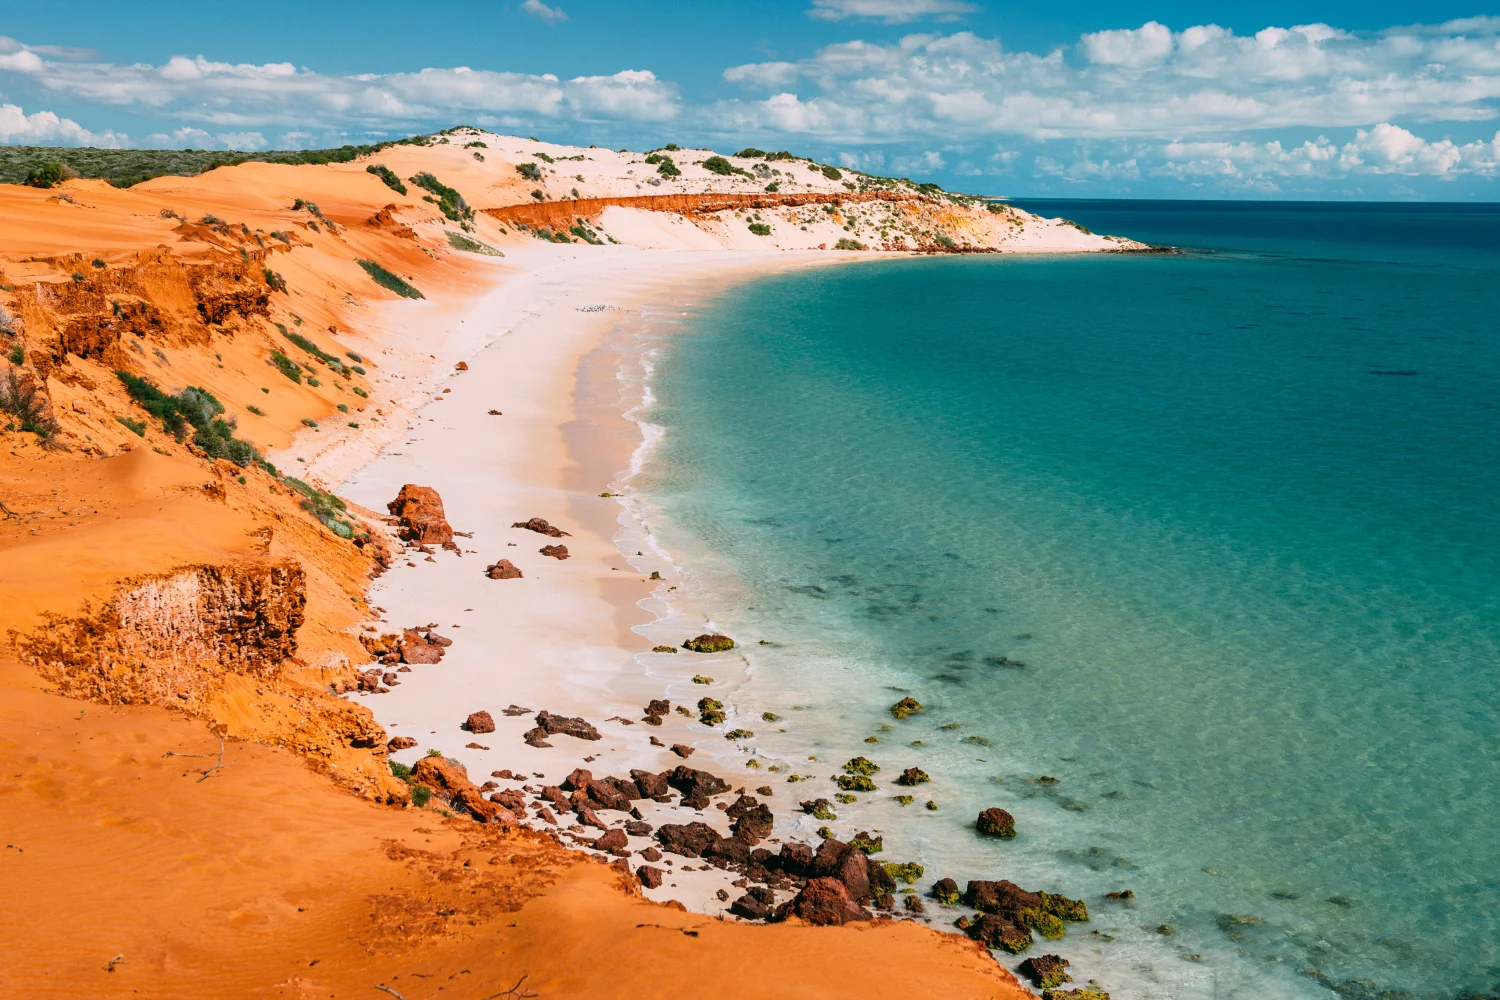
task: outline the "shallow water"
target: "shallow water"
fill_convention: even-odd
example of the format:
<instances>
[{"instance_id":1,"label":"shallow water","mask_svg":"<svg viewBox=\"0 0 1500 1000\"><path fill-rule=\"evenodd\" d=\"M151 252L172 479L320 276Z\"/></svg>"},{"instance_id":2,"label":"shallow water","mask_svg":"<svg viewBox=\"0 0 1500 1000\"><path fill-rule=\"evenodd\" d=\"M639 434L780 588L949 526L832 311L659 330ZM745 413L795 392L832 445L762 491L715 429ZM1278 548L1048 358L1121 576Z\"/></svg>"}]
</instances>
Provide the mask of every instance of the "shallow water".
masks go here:
<instances>
[{"instance_id":1,"label":"shallow water","mask_svg":"<svg viewBox=\"0 0 1500 1000\"><path fill-rule=\"evenodd\" d=\"M900 260L779 275L732 288L705 307L642 334L655 353L649 421L663 432L634 481L647 523L688 576L675 596L748 642L751 679L728 695L761 760L793 761L822 780L857 752L882 764L881 791L841 810L835 833L882 828L889 860L919 859L933 877L1001 877L1087 899L1095 920L1046 945L1121 997L1240 997L1404 994L1422 998L1500 991L1500 729L1500 330L1500 214L1490 208L1093 203L1031 205L1097 229L1190 248L1182 255ZM1012 843L979 842L971 821L988 804L1013 811L1022 835ZM912 765L932 775L911 806L896 805L890 777ZM884 708L908 692L928 709L899 723ZM788 787L779 805L831 792L822 781ZM1132 888L1133 904L1105 902L1104 891Z\"/></svg>"}]
</instances>

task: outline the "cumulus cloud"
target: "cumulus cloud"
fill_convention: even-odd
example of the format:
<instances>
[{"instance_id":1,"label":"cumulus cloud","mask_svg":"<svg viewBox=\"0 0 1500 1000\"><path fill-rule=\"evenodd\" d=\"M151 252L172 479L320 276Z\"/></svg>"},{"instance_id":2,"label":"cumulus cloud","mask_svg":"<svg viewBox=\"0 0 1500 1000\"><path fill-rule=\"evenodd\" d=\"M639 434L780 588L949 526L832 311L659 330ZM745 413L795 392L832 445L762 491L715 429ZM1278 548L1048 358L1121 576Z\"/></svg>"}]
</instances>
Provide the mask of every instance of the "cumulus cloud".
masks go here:
<instances>
[{"instance_id":1,"label":"cumulus cloud","mask_svg":"<svg viewBox=\"0 0 1500 1000\"><path fill-rule=\"evenodd\" d=\"M675 118L680 111L676 88L645 70L561 79L555 75L454 68L431 68L405 73L328 76L288 63L238 64L177 55L160 65L69 61L44 58L21 44L0 45L0 69L25 74L30 85L58 99L122 107L200 125L245 131L267 126L337 130L353 127L394 129L427 123L482 118L513 123L518 127L538 120L659 122Z\"/></svg>"},{"instance_id":2,"label":"cumulus cloud","mask_svg":"<svg viewBox=\"0 0 1500 1000\"><path fill-rule=\"evenodd\" d=\"M38 111L28 115L18 105L0 103L0 144L33 144L86 145L115 148L129 144L128 136L109 131L96 134L70 119L63 118L50 111Z\"/></svg>"},{"instance_id":3,"label":"cumulus cloud","mask_svg":"<svg viewBox=\"0 0 1500 1000\"><path fill-rule=\"evenodd\" d=\"M1211 24L1175 31L1153 20L1137 28L1083 34L1075 46L1039 53L1006 50L999 41L967 32L911 35L892 43L857 41L829 45L798 64L767 63L736 67L730 81L777 90L770 98L726 101L708 111L713 118L743 128L756 125L802 131L842 144L857 138L884 140L960 139L1008 133L1036 139L1138 136L1169 139L1279 128L1365 128L1398 119L1475 123L1500 116L1500 18L1479 18L1432 28L1402 28L1366 37L1321 24L1267 28L1248 36ZM788 119L784 110L793 105L818 112Z\"/></svg>"},{"instance_id":4,"label":"cumulus cloud","mask_svg":"<svg viewBox=\"0 0 1500 1000\"><path fill-rule=\"evenodd\" d=\"M880 20L888 24L908 23L926 18L952 20L978 9L975 5L964 0L813 0L813 6L807 12L810 16L825 20L840 20L852 17Z\"/></svg>"},{"instance_id":5,"label":"cumulus cloud","mask_svg":"<svg viewBox=\"0 0 1500 1000\"><path fill-rule=\"evenodd\" d=\"M1271 179L1299 178L1313 180L1328 180L1355 175L1394 175L1451 180L1463 175L1496 176L1500 171L1500 131L1490 140L1479 140L1460 145L1448 139L1429 140L1391 123L1381 123L1370 129L1357 130L1353 138L1339 145L1324 137L1288 145L1276 140L1265 142L1173 142L1159 148L1160 162L1152 170L1152 174L1180 179L1211 178L1221 182L1257 185Z\"/></svg>"},{"instance_id":6,"label":"cumulus cloud","mask_svg":"<svg viewBox=\"0 0 1500 1000\"><path fill-rule=\"evenodd\" d=\"M550 6L540 0L525 0L521 9L525 12L550 23L568 19L567 15L561 8Z\"/></svg>"}]
</instances>

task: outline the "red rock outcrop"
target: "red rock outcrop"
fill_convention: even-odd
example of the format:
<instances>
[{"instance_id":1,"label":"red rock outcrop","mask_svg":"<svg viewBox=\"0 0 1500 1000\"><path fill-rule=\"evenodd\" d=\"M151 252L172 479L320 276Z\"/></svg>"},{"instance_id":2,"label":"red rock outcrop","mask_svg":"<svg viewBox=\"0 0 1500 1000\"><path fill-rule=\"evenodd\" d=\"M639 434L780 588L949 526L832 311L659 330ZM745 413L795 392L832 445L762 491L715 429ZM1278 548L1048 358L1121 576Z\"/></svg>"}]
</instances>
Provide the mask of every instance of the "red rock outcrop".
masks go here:
<instances>
[{"instance_id":1,"label":"red rock outcrop","mask_svg":"<svg viewBox=\"0 0 1500 1000\"><path fill-rule=\"evenodd\" d=\"M437 491L431 488L412 484L404 484L395 500L387 505L388 511L402 523L400 537L404 540L423 545L440 545L444 548L457 551L451 527L446 520L442 501Z\"/></svg>"},{"instance_id":2,"label":"red rock outcrop","mask_svg":"<svg viewBox=\"0 0 1500 1000\"><path fill-rule=\"evenodd\" d=\"M514 825L517 821L515 814L501 804L485 800L477 787L469 780L462 764L441 756L425 756L412 768L411 781L429 788L446 799L457 809L463 810L480 822Z\"/></svg>"}]
</instances>

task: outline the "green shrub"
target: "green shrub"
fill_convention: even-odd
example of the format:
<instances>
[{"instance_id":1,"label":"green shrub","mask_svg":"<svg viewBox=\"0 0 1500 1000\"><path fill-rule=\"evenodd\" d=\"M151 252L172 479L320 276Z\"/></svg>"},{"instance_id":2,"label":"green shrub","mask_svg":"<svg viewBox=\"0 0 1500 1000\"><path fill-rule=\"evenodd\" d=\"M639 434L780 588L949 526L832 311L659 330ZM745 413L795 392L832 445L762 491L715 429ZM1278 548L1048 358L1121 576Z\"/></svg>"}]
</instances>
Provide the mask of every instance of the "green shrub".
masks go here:
<instances>
[{"instance_id":1,"label":"green shrub","mask_svg":"<svg viewBox=\"0 0 1500 1000\"><path fill-rule=\"evenodd\" d=\"M594 245L602 246L605 245L604 241L599 239L595 233L588 229L586 225L580 223L570 227L569 232L588 243Z\"/></svg>"},{"instance_id":2,"label":"green shrub","mask_svg":"<svg viewBox=\"0 0 1500 1000\"><path fill-rule=\"evenodd\" d=\"M752 147L747 147L734 154L737 158L765 158L767 154L762 150Z\"/></svg>"},{"instance_id":3,"label":"green shrub","mask_svg":"<svg viewBox=\"0 0 1500 1000\"><path fill-rule=\"evenodd\" d=\"M20 365L24 364L25 358L24 348L19 343L12 346L7 355L8 361L13 365Z\"/></svg>"},{"instance_id":4,"label":"green shrub","mask_svg":"<svg viewBox=\"0 0 1500 1000\"><path fill-rule=\"evenodd\" d=\"M363 398L368 398L368 392L361 387L355 386L351 388L355 394Z\"/></svg>"},{"instance_id":5,"label":"green shrub","mask_svg":"<svg viewBox=\"0 0 1500 1000\"><path fill-rule=\"evenodd\" d=\"M301 367L284 353L273 348L269 356L272 363L283 375L295 382L300 384L302 380Z\"/></svg>"},{"instance_id":6,"label":"green shrub","mask_svg":"<svg viewBox=\"0 0 1500 1000\"><path fill-rule=\"evenodd\" d=\"M357 262L377 284L403 297L414 299L421 299L426 298L418 289L376 262L358 258Z\"/></svg>"},{"instance_id":7,"label":"green shrub","mask_svg":"<svg viewBox=\"0 0 1500 1000\"><path fill-rule=\"evenodd\" d=\"M121 416L116 416L116 421L134 433L139 437L144 437L146 428L144 421Z\"/></svg>"},{"instance_id":8,"label":"green shrub","mask_svg":"<svg viewBox=\"0 0 1500 1000\"><path fill-rule=\"evenodd\" d=\"M763 223L750 223L748 227L751 233L758 236L767 236L771 235L771 227Z\"/></svg>"},{"instance_id":9,"label":"green shrub","mask_svg":"<svg viewBox=\"0 0 1500 1000\"><path fill-rule=\"evenodd\" d=\"M391 774L398 779L405 781L409 780L411 773L410 767L393 760L388 761Z\"/></svg>"},{"instance_id":10,"label":"green shrub","mask_svg":"<svg viewBox=\"0 0 1500 1000\"><path fill-rule=\"evenodd\" d=\"M70 176L105 179L116 187L129 187L151 178L164 175L193 176L219 167L254 161L295 165L349 162L389 145L406 144L413 140L377 145L348 145L335 149L313 150L271 150L252 153L231 151L142 149L104 149L93 147L0 146L0 183L30 183L29 178L52 167L61 168L64 180Z\"/></svg>"},{"instance_id":11,"label":"green shrub","mask_svg":"<svg viewBox=\"0 0 1500 1000\"><path fill-rule=\"evenodd\" d=\"M703 161L701 165L710 172L718 175L729 176L736 174L741 174L745 176L750 176L747 171L734 166L730 161L721 156L713 156Z\"/></svg>"},{"instance_id":12,"label":"green shrub","mask_svg":"<svg viewBox=\"0 0 1500 1000\"><path fill-rule=\"evenodd\" d=\"M432 791L428 786L417 784L411 786L411 795L413 805L419 808L426 806L432 795Z\"/></svg>"},{"instance_id":13,"label":"green shrub","mask_svg":"<svg viewBox=\"0 0 1500 1000\"><path fill-rule=\"evenodd\" d=\"M341 373L345 370L345 366L340 358L323 350L312 341L301 334L290 332L281 323L275 324L286 339L323 362L335 371Z\"/></svg>"},{"instance_id":14,"label":"green shrub","mask_svg":"<svg viewBox=\"0 0 1500 1000\"><path fill-rule=\"evenodd\" d=\"M523 162L515 166L516 172L524 179L531 182L538 182L542 180L540 168L534 163L528 162Z\"/></svg>"},{"instance_id":15,"label":"green shrub","mask_svg":"<svg viewBox=\"0 0 1500 1000\"><path fill-rule=\"evenodd\" d=\"M373 164L366 167L367 172L376 176L390 189L402 195L408 194L408 189L396 173L384 165Z\"/></svg>"},{"instance_id":16,"label":"green shrub","mask_svg":"<svg viewBox=\"0 0 1500 1000\"><path fill-rule=\"evenodd\" d=\"M772 182L767 184L764 190L769 193L775 193L779 191L779 182Z\"/></svg>"},{"instance_id":17,"label":"green shrub","mask_svg":"<svg viewBox=\"0 0 1500 1000\"><path fill-rule=\"evenodd\" d=\"M347 505L343 500L335 495L321 491L301 480L287 475L282 481L289 486L303 494L302 507L337 535L348 540L354 536L353 526L343 518L347 515Z\"/></svg>"},{"instance_id":18,"label":"green shrub","mask_svg":"<svg viewBox=\"0 0 1500 1000\"><path fill-rule=\"evenodd\" d=\"M25 183L30 186L44 189L48 189L58 185L66 180L78 175L62 163L53 161L44 163L34 168L26 174Z\"/></svg>"},{"instance_id":19,"label":"green shrub","mask_svg":"<svg viewBox=\"0 0 1500 1000\"><path fill-rule=\"evenodd\" d=\"M451 247L457 250L490 256L503 257L503 252L482 242L471 238L463 234L447 231L447 239Z\"/></svg>"},{"instance_id":20,"label":"green shrub","mask_svg":"<svg viewBox=\"0 0 1500 1000\"><path fill-rule=\"evenodd\" d=\"M867 249L866 245L850 238L842 238L835 244L835 249L840 250L850 250L857 251Z\"/></svg>"},{"instance_id":21,"label":"green shrub","mask_svg":"<svg viewBox=\"0 0 1500 1000\"><path fill-rule=\"evenodd\" d=\"M232 421L223 419L225 407L206 389L190 386L173 396L163 392L148 381L124 371L116 371L117 375L132 400L161 422L164 429L182 442L190 428L193 432L192 444L210 458L226 458L241 467L264 461L252 444L234 436L235 427Z\"/></svg>"},{"instance_id":22,"label":"green shrub","mask_svg":"<svg viewBox=\"0 0 1500 1000\"><path fill-rule=\"evenodd\" d=\"M831 166L823 166L820 171L826 178L837 181L842 179L842 173L838 168Z\"/></svg>"},{"instance_id":23,"label":"green shrub","mask_svg":"<svg viewBox=\"0 0 1500 1000\"><path fill-rule=\"evenodd\" d=\"M477 140L469 142L464 145L464 148L488 148L487 143Z\"/></svg>"},{"instance_id":24,"label":"green shrub","mask_svg":"<svg viewBox=\"0 0 1500 1000\"><path fill-rule=\"evenodd\" d=\"M253 414L264 417L266 412L254 405L247 405L246 409Z\"/></svg>"},{"instance_id":25,"label":"green shrub","mask_svg":"<svg viewBox=\"0 0 1500 1000\"><path fill-rule=\"evenodd\" d=\"M267 284L272 290L287 293L288 289L284 278L280 275L269 268L263 268L263 274Z\"/></svg>"},{"instance_id":26,"label":"green shrub","mask_svg":"<svg viewBox=\"0 0 1500 1000\"><path fill-rule=\"evenodd\" d=\"M472 222L474 214L472 209L456 190L443 184L430 172L421 172L410 178L411 182L428 191L437 198L423 198L436 204L445 217L466 227Z\"/></svg>"}]
</instances>

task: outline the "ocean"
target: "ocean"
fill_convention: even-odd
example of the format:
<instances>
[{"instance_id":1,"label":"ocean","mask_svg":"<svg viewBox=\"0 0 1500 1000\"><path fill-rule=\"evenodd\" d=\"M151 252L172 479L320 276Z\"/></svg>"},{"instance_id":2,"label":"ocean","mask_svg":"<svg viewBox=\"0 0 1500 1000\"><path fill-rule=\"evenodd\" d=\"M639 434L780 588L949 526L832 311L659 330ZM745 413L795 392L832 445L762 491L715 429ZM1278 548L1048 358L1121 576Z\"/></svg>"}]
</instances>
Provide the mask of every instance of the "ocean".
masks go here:
<instances>
[{"instance_id":1,"label":"ocean","mask_svg":"<svg viewBox=\"0 0 1500 1000\"><path fill-rule=\"evenodd\" d=\"M880 831L886 860L918 861L933 879L1002 878L1086 900L1094 918L1033 949L1067 956L1078 985L1093 979L1119 998L1454 997L1500 994L1500 235L1500 206L1051 201L1020 204L1094 229L1180 248L1174 255L992 256L902 259L792 271L732 286L682 312L662 310L632 331L650 393L639 414L654 440L630 482L633 509L683 574L666 599L679 616L704 618L740 639L749 673L719 694L749 736L719 753L776 767L778 815L797 799L829 795L839 763L861 753L881 766L877 792L837 806L834 835ZM1010 842L978 839L973 818L988 805L1013 812L1020 835ZM887 706L909 694L926 710L898 722ZM890 782L908 766L932 777L914 790Z\"/></svg>"}]
</instances>

